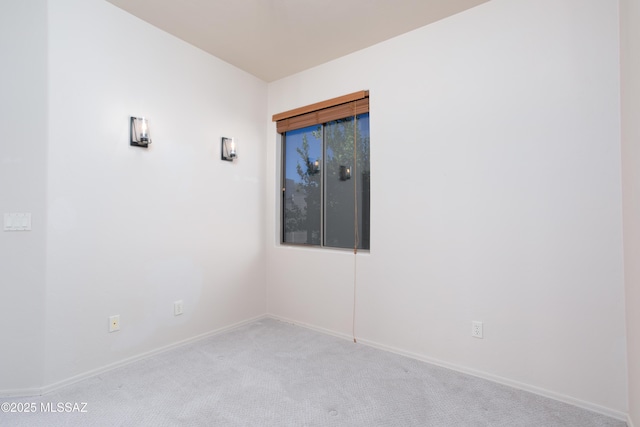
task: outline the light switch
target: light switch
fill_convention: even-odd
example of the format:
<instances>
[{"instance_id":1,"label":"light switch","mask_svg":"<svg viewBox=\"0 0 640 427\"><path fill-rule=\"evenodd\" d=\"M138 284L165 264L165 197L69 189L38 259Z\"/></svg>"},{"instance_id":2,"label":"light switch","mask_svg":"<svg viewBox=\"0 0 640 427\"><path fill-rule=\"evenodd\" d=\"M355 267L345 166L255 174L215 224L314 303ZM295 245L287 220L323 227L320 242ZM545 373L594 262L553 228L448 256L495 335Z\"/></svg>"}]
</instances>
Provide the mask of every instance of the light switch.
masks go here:
<instances>
[{"instance_id":1,"label":"light switch","mask_svg":"<svg viewBox=\"0 0 640 427\"><path fill-rule=\"evenodd\" d=\"M31 213L4 213L4 231L27 231L31 230Z\"/></svg>"}]
</instances>

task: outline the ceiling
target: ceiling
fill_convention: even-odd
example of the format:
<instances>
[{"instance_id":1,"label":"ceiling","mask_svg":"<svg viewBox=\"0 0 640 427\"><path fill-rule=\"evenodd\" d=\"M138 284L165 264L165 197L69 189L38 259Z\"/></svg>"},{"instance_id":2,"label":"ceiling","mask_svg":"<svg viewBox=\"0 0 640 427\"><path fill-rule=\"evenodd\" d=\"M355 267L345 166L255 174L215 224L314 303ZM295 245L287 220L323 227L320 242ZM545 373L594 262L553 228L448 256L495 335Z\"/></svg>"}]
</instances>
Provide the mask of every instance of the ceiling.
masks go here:
<instances>
[{"instance_id":1,"label":"ceiling","mask_svg":"<svg viewBox=\"0 0 640 427\"><path fill-rule=\"evenodd\" d=\"M367 47L471 8L489 0L106 0L163 30L211 54L268 82L288 76Z\"/></svg>"}]
</instances>

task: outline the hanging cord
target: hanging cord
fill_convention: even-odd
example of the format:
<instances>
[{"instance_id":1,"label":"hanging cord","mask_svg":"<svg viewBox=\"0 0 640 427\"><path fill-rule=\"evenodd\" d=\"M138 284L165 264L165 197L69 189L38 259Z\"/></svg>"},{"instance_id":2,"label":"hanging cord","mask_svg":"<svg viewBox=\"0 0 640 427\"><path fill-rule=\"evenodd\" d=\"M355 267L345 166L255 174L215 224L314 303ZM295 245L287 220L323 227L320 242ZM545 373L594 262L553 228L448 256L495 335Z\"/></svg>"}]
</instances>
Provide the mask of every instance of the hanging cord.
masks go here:
<instances>
[{"instance_id":1,"label":"hanging cord","mask_svg":"<svg viewBox=\"0 0 640 427\"><path fill-rule=\"evenodd\" d=\"M357 276L357 251L359 244L359 233L358 210L357 175L357 114L357 100L354 101L353 130L353 168L352 172L354 188L354 261L353 294L353 308L352 331L353 339L354 343L358 343L355 336L356 306Z\"/></svg>"},{"instance_id":2,"label":"hanging cord","mask_svg":"<svg viewBox=\"0 0 640 427\"><path fill-rule=\"evenodd\" d=\"M354 271L353 282L354 286L353 307L353 320L352 329L353 339L354 343L358 343L357 342L355 335L355 331L356 309L356 293L357 273L356 275L357 269L357 256L354 252Z\"/></svg>"}]
</instances>

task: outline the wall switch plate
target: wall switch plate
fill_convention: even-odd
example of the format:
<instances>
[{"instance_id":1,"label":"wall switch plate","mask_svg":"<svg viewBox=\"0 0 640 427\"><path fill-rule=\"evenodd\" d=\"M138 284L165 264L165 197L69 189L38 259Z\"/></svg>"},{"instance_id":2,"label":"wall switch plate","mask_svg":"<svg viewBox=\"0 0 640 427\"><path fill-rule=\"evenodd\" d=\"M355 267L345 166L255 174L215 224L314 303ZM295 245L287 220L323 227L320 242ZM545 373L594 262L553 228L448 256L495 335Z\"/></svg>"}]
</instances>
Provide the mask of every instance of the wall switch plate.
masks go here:
<instances>
[{"instance_id":1,"label":"wall switch plate","mask_svg":"<svg viewBox=\"0 0 640 427\"><path fill-rule=\"evenodd\" d=\"M4 224L3 231L31 231L31 213L4 213Z\"/></svg>"},{"instance_id":2,"label":"wall switch plate","mask_svg":"<svg viewBox=\"0 0 640 427\"><path fill-rule=\"evenodd\" d=\"M183 301L181 300L179 300L174 302L174 316L177 316L183 314L184 307L183 305Z\"/></svg>"},{"instance_id":3,"label":"wall switch plate","mask_svg":"<svg viewBox=\"0 0 640 427\"><path fill-rule=\"evenodd\" d=\"M109 332L113 332L121 330L120 329L120 320L119 315L114 315L109 317Z\"/></svg>"},{"instance_id":4,"label":"wall switch plate","mask_svg":"<svg viewBox=\"0 0 640 427\"><path fill-rule=\"evenodd\" d=\"M480 321L472 321L472 336L478 338L482 339L483 337L483 323Z\"/></svg>"}]
</instances>

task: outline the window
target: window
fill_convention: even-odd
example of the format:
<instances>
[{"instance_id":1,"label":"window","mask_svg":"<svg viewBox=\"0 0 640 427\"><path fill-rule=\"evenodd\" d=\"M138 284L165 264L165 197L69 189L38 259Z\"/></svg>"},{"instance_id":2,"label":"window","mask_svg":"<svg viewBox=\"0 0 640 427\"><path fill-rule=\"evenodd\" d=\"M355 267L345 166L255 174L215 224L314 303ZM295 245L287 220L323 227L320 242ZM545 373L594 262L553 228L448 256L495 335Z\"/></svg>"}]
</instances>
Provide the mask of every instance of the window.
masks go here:
<instances>
[{"instance_id":1,"label":"window","mask_svg":"<svg viewBox=\"0 0 640 427\"><path fill-rule=\"evenodd\" d=\"M282 243L320 246L324 247L370 249L369 201L370 184L368 92L365 91L273 116L278 123L278 130L282 135L282 234Z\"/></svg>"}]
</instances>

